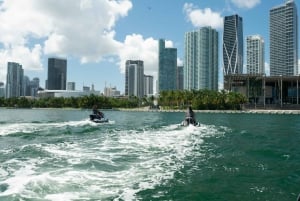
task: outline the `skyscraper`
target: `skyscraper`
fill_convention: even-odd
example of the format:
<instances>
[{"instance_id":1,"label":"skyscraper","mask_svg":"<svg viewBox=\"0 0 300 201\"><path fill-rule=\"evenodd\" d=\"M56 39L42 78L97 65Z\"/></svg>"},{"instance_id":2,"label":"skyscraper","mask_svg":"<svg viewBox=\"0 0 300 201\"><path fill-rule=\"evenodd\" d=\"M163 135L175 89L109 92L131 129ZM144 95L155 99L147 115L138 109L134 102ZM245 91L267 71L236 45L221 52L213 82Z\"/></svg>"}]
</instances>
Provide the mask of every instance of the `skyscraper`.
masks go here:
<instances>
[{"instance_id":1,"label":"skyscraper","mask_svg":"<svg viewBox=\"0 0 300 201\"><path fill-rule=\"evenodd\" d=\"M153 95L153 76L148 75L144 75L144 95Z\"/></svg>"},{"instance_id":2,"label":"skyscraper","mask_svg":"<svg viewBox=\"0 0 300 201\"><path fill-rule=\"evenodd\" d=\"M140 60L128 60L126 61L125 80L125 95L130 96L136 96L140 98L144 96L144 62Z\"/></svg>"},{"instance_id":3,"label":"skyscraper","mask_svg":"<svg viewBox=\"0 0 300 201\"><path fill-rule=\"evenodd\" d=\"M187 32L185 35L185 50L184 73L184 88L188 90L197 89L201 89L218 90L218 32L210 27L203 27L197 31Z\"/></svg>"},{"instance_id":4,"label":"skyscraper","mask_svg":"<svg viewBox=\"0 0 300 201\"><path fill-rule=\"evenodd\" d=\"M184 88L184 67L182 66L178 66L177 69L177 90L183 90Z\"/></svg>"},{"instance_id":5,"label":"skyscraper","mask_svg":"<svg viewBox=\"0 0 300 201\"><path fill-rule=\"evenodd\" d=\"M159 59L158 80L158 91L171 90L176 90L177 88L176 83L177 85L176 81L177 75L176 77L177 67L177 49L175 48L166 48L165 45L165 40L161 39L159 41Z\"/></svg>"},{"instance_id":6,"label":"skyscraper","mask_svg":"<svg viewBox=\"0 0 300 201\"><path fill-rule=\"evenodd\" d=\"M47 84L46 88L50 90L66 90L67 72L67 60L65 59L53 58L49 58L48 61L48 77Z\"/></svg>"},{"instance_id":7,"label":"skyscraper","mask_svg":"<svg viewBox=\"0 0 300 201\"><path fill-rule=\"evenodd\" d=\"M237 15L234 15L230 16L225 16L224 23L223 44L223 57L224 75L237 74L242 74L243 70L243 22L241 17Z\"/></svg>"},{"instance_id":8,"label":"skyscraper","mask_svg":"<svg viewBox=\"0 0 300 201\"><path fill-rule=\"evenodd\" d=\"M7 70L6 89L6 98L17 97L19 97L23 95L23 82L24 70L22 69L22 65L21 65L18 63L12 62L8 62L7 66Z\"/></svg>"},{"instance_id":9,"label":"skyscraper","mask_svg":"<svg viewBox=\"0 0 300 201\"><path fill-rule=\"evenodd\" d=\"M247 44L247 73L250 74L263 74L265 73L264 62L265 64L264 57L264 41L262 37L258 35L251 35L253 36L248 36L246 40Z\"/></svg>"},{"instance_id":10,"label":"skyscraper","mask_svg":"<svg viewBox=\"0 0 300 201\"><path fill-rule=\"evenodd\" d=\"M296 4L293 0L288 0L283 4L275 7L270 10L270 76L283 75L298 75L298 20Z\"/></svg>"}]
</instances>

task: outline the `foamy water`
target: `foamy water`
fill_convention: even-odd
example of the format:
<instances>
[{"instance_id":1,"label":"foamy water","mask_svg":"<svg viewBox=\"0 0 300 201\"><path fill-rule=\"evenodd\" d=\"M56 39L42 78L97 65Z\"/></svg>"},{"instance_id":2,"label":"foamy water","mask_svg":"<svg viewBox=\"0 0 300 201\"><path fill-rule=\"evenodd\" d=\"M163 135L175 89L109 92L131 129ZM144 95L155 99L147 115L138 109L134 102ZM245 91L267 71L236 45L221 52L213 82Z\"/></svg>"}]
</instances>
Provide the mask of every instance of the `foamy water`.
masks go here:
<instances>
[{"instance_id":1,"label":"foamy water","mask_svg":"<svg viewBox=\"0 0 300 201\"><path fill-rule=\"evenodd\" d=\"M12 155L12 157L20 154L20 157L3 160L0 166L0 197L13 197L17 195L24 199L43 199L56 201L61 200L94 199L133 200L138 199L137 194L144 190L151 189L166 182L174 177L174 173L184 167L187 157L204 154L199 151L204 137L222 136L223 131L213 126L203 125L199 127L181 127L176 124L161 127L157 129L118 130L114 129L100 130L104 125L99 125L86 120L54 123L35 123L1 124L0 136L7 136L12 135L16 137L31 134L52 132L57 138L62 129L82 128L87 129L95 128L94 135L86 138L79 137L80 140L68 140L57 143L49 143L45 142L28 144L12 149L8 148L0 150L0 156ZM32 156L25 154L27 151L32 152ZM112 125L116 123L112 121L108 124Z\"/></svg>"}]
</instances>

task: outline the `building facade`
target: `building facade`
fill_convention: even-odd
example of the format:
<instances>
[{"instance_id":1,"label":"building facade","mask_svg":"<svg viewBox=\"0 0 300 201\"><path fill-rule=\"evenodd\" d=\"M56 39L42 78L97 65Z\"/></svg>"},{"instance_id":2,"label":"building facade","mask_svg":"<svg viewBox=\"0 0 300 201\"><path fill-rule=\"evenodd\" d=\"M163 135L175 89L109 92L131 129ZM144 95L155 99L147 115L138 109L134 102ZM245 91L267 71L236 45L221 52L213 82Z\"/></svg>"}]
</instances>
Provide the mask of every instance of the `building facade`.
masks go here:
<instances>
[{"instance_id":1,"label":"building facade","mask_svg":"<svg viewBox=\"0 0 300 201\"><path fill-rule=\"evenodd\" d=\"M184 67L182 66L178 66L177 69L177 90L183 90L184 88Z\"/></svg>"},{"instance_id":2,"label":"building facade","mask_svg":"<svg viewBox=\"0 0 300 201\"><path fill-rule=\"evenodd\" d=\"M224 75L237 74L242 74L243 72L243 22L242 17L241 17L237 15L233 15L231 16L225 16L224 21L223 45L223 63Z\"/></svg>"},{"instance_id":3,"label":"building facade","mask_svg":"<svg viewBox=\"0 0 300 201\"><path fill-rule=\"evenodd\" d=\"M75 82L67 82L67 90L73 90L74 92L75 88Z\"/></svg>"},{"instance_id":4,"label":"building facade","mask_svg":"<svg viewBox=\"0 0 300 201\"><path fill-rule=\"evenodd\" d=\"M262 37L258 35L251 35L253 36L249 36L246 38L247 46L247 74L265 74L265 67L264 50L264 41Z\"/></svg>"},{"instance_id":5,"label":"building facade","mask_svg":"<svg viewBox=\"0 0 300 201\"><path fill-rule=\"evenodd\" d=\"M283 4L273 8L270 11L270 76L287 75L287 76L294 75L298 75L298 20L296 4L293 0L288 0Z\"/></svg>"},{"instance_id":6,"label":"building facade","mask_svg":"<svg viewBox=\"0 0 300 201\"><path fill-rule=\"evenodd\" d=\"M210 27L203 27L197 31L189 32L185 33L185 50L184 73L184 88L188 90L196 89L197 90L201 89L218 90L218 32Z\"/></svg>"},{"instance_id":7,"label":"building facade","mask_svg":"<svg viewBox=\"0 0 300 201\"><path fill-rule=\"evenodd\" d=\"M153 76L148 75L144 75L144 95L153 95Z\"/></svg>"},{"instance_id":8,"label":"building facade","mask_svg":"<svg viewBox=\"0 0 300 201\"><path fill-rule=\"evenodd\" d=\"M175 90L177 89L177 85L176 81L177 75L176 76L177 68L177 49L175 48L166 48L165 45L165 40L161 39L159 41L159 54L158 79L158 91Z\"/></svg>"},{"instance_id":9,"label":"building facade","mask_svg":"<svg viewBox=\"0 0 300 201\"><path fill-rule=\"evenodd\" d=\"M140 98L144 96L144 62L140 60L128 60L126 61L125 78L125 95L128 96L135 96Z\"/></svg>"},{"instance_id":10,"label":"building facade","mask_svg":"<svg viewBox=\"0 0 300 201\"><path fill-rule=\"evenodd\" d=\"M48 78L46 84L46 88L49 90L66 90L67 72L67 61L66 59L54 58L49 58L48 61Z\"/></svg>"},{"instance_id":11,"label":"building facade","mask_svg":"<svg viewBox=\"0 0 300 201\"><path fill-rule=\"evenodd\" d=\"M25 95L23 94L24 90L23 83L24 71L22 67L23 66L18 63L14 62L8 62L7 66L7 70L6 89L6 98L19 97Z\"/></svg>"}]
</instances>

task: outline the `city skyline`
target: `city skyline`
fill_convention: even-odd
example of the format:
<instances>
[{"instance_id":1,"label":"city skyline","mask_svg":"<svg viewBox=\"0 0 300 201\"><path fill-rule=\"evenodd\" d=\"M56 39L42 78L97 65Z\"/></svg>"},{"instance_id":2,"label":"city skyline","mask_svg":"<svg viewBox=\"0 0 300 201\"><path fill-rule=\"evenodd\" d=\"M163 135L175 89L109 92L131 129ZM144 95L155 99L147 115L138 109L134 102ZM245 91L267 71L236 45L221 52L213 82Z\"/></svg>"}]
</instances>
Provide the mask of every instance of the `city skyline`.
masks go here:
<instances>
[{"instance_id":1,"label":"city skyline","mask_svg":"<svg viewBox=\"0 0 300 201\"><path fill-rule=\"evenodd\" d=\"M96 89L103 91L105 84L115 86L124 93L125 61L129 59L144 61L145 74L154 76L154 83L157 79L158 63L158 38L165 38L167 47L177 48L178 54L178 65L183 64L184 50L184 33L196 30L204 26L211 26L219 32L219 41L223 35L223 17L230 15L237 14L243 18L243 32L244 52L246 47L245 42L247 35L260 34L265 40L266 59L265 57L267 74L269 66L269 13L272 8L284 3L284 0L264 1L257 0L249 1L226 0L198 1L174 1L168 0L158 3L153 0L113 1L79 1L75 4L68 1L55 4L51 1L42 1L28 0L24 1L4 0L1 5L0 19L4 22L0 27L1 34L0 41L1 46L0 55L1 60L0 67L0 82L6 82L7 61L14 61L22 64L26 75L31 78L38 77L43 88L47 75L47 58L55 56L68 58L68 82L76 82L76 88L81 89L84 84L90 86L94 84ZM219 50L219 71L223 72L222 59L222 50ZM222 83L223 74L219 74L219 83ZM59 18L63 13L64 21ZM246 58L244 53L244 69ZM299 2L295 2L299 9Z\"/></svg>"}]
</instances>

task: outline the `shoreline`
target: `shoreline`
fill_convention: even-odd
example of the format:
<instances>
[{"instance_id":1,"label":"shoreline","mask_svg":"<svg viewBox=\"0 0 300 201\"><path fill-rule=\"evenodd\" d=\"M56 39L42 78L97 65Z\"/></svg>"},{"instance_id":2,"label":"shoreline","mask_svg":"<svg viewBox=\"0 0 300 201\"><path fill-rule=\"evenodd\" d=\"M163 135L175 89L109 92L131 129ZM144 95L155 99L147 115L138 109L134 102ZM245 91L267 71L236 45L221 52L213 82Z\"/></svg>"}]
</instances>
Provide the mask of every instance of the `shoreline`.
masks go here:
<instances>
[{"instance_id":1,"label":"shoreline","mask_svg":"<svg viewBox=\"0 0 300 201\"><path fill-rule=\"evenodd\" d=\"M294 115L300 114L300 110L274 110L256 109L249 109L247 110L192 110L196 113L207 113L216 114L220 113L227 114L296 114ZM130 109L124 108L115 109L118 111L140 112L184 112L187 110L174 110L170 109L170 110L167 109L153 110L146 108L134 108Z\"/></svg>"},{"instance_id":2,"label":"shoreline","mask_svg":"<svg viewBox=\"0 0 300 201\"><path fill-rule=\"evenodd\" d=\"M242 110L192 110L196 113L220 114L291 114L296 115L300 114L300 110L280 110L270 109L272 110L264 109L246 109ZM121 108L103 109L100 110L104 111L113 111L142 112L181 112L183 113L187 110L177 109L179 110L173 109L151 109L147 108ZM0 109L29 109L40 110L38 109L45 110L55 109L68 110L89 110L91 109L81 108L12 108L0 107Z\"/></svg>"}]
</instances>

